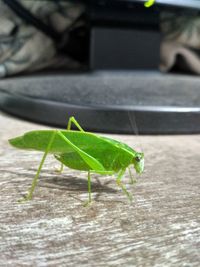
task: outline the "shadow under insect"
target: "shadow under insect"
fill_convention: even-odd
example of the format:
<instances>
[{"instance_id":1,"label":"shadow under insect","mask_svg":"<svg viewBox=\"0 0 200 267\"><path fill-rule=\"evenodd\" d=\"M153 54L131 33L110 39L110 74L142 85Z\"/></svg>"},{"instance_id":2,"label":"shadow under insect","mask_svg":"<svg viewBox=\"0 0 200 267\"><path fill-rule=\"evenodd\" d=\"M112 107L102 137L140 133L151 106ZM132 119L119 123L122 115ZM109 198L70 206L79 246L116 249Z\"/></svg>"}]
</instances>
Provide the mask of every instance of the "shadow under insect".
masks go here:
<instances>
[{"instance_id":1,"label":"shadow under insect","mask_svg":"<svg viewBox=\"0 0 200 267\"><path fill-rule=\"evenodd\" d=\"M73 191L83 192L87 192L88 191L87 184L87 179L82 178L78 178L74 176L70 175L62 175L62 178L61 176L48 179L42 178L39 184L40 187L52 188L55 189ZM111 181L105 181L105 178L103 182L98 179L100 178L95 177L91 180L91 186L93 191L96 192L100 192L113 193L117 192L117 190L110 187L107 185L111 184Z\"/></svg>"}]
</instances>

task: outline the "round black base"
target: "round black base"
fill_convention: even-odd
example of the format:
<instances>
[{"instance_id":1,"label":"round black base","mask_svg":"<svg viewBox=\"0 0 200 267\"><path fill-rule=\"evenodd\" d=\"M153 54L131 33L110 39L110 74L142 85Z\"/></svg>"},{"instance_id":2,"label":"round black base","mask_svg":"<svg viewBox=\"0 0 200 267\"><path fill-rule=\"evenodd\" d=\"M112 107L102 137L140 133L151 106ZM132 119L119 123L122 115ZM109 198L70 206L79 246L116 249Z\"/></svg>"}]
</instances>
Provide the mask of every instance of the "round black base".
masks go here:
<instances>
[{"instance_id":1,"label":"round black base","mask_svg":"<svg viewBox=\"0 0 200 267\"><path fill-rule=\"evenodd\" d=\"M0 81L0 108L6 112L33 121L59 127L66 127L68 118L74 115L85 130L92 131L118 133L135 133L137 130L135 126L135 121L140 134L200 133L200 78L195 76L164 74L158 72L132 71L120 71L110 72L106 72L100 72L77 74L36 75L11 78Z\"/></svg>"}]
</instances>

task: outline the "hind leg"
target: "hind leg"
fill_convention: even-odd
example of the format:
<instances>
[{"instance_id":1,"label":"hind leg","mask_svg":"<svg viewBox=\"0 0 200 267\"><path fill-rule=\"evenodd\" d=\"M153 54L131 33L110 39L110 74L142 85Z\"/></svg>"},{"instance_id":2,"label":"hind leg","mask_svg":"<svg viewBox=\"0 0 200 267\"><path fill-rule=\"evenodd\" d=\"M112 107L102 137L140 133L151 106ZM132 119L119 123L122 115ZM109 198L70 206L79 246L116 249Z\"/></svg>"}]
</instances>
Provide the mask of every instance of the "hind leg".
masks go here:
<instances>
[{"instance_id":1,"label":"hind leg","mask_svg":"<svg viewBox=\"0 0 200 267\"><path fill-rule=\"evenodd\" d=\"M88 201L86 201L84 205L85 207L89 205L92 201L91 194L91 180L90 171L88 171Z\"/></svg>"},{"instance_id":2,"label":"hind leg","mask_svg":"<svg viewBox=\"0 0 200 267\"><path fill-rule=\"evenodd\" d=\"M33 196L34 191L37 185L39 176L41 171L46 158L49 151L52 145L56 135L57 130L53 131L52 135L48 144L45 152L43 156L39 166L36 174L32 182L32 184L27 194L24 198L25 199L19 200L19 202L28 201L26 200L31 200Z\"/></svg>"},{"instance_id":3,"label":"hind leg","mask_svg":"<svg viewBox=\"0 0 200 267\"><path fill-rule=\"evenodd\" d=\"M71 117L70 117L68 121L67 130L71 130L71 128L72 122L81 132L85 132L84 131L82 128L73 116ZM60 169L57 169L56 171L61 174L62 173L64 168L64 164L61 163Z\"/></svg>"},{"instance_id":4,"label":"hind leg","mask_svg":"<svg viewBox=\"0 0 200 267\"><path fill-rule=\"evenodd\" d=\"M76 119L72 116L73 117L70 117L68 122L67 129L67 130L71 130L71 127L72 123L82 132L84 132L83 128L80 126Z\"/></svg>"}]
</instances>

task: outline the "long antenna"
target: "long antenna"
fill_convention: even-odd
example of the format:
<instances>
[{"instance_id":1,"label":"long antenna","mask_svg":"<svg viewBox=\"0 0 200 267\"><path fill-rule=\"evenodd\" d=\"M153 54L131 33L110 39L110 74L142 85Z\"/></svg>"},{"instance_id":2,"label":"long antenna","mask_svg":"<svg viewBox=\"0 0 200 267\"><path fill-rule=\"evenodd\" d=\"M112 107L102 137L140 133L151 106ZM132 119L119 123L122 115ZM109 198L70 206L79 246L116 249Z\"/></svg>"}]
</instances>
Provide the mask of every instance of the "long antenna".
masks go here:
<instances>
[{"instance_id":1,"label":"long antenna","mask_svg":"<svg viewBox=\"0 0 200 267\"><path fill-rule=\"evenodd\" d=\"M130 122L131 128L135 134L136 135L138 136L139 134L139 132L136 121L135 113L134 112L132 117L129 110L128 112L128 117Z\"/></svg>"},{"instance_id":2,"label":"long antenna","mask_svg":"<svg viewBox=\"0 0 200 267\"><path fill-rule=\"evenodd\" d=\"M137 125L135 113L133 112L132 111L130 115L130 111L127 111L130 124L131 128L132 129L134 134L139 137L139 130ZM141 141L139 139L139 145L141 149L142 153L143 151L143 149Z\"/></svg>"}]
</instances>

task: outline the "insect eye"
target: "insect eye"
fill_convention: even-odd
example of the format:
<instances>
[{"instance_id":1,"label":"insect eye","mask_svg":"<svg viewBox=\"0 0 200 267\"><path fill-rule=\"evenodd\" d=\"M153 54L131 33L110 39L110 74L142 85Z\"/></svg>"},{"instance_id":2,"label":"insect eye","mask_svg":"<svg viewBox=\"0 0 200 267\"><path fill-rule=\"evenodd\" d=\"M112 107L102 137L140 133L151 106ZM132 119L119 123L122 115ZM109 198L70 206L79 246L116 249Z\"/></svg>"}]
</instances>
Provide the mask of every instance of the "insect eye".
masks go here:
<instances>
[{"instance_id":1,"label":"insect eye","mask_svg":"<svg viewBox=\"0 0 200 267\"><path fill-rule=\"evenodd\" d=\"M140 157L138 156L136 156L135 159L137 162L140 162Z\"/></svg>"}]
</instances>

